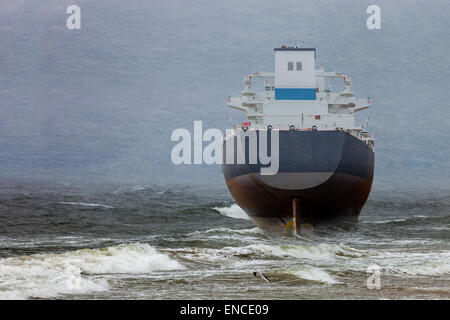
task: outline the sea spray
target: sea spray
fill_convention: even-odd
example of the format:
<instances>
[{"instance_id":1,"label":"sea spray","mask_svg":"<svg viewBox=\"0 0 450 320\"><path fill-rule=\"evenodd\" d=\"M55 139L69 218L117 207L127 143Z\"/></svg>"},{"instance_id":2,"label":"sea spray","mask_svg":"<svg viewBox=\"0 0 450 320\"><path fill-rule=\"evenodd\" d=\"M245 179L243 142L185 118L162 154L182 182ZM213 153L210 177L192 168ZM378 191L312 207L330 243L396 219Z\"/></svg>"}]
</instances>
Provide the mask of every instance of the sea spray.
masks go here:
<instances>
[{"instance_id":1,"label":"sea spray","mask_svg":"<svg viewBox=\"0 0 450 320\"><path fill-rule=\"evenodd\" d=\"M184 268L180 263L161 253L148 244L133 243L97 249L84 249L57 254L38 254L4 259L0 260L0 299L23 299L31 297L49 298L58 296L62 294L80 294L103 291L109 288L108 282L104 279L100 279L90 276L98 274L140 274L168 270L179 270Z\"/></svg>"}]
</instances>

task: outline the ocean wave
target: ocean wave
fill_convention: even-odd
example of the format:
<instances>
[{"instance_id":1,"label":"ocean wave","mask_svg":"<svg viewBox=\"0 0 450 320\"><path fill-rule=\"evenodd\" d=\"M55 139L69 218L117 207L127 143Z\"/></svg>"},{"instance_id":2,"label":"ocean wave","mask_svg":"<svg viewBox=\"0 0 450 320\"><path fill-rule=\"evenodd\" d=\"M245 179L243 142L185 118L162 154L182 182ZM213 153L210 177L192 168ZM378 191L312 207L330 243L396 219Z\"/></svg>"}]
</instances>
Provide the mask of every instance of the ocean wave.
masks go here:
<instances>
[{"instance_id":1,"label":"ocean wave","mask_svg":"<svg viewBox=\"0 0 450 320\"><path fill-rule=\"evenodd\" d=\"M232 218L250 220L250 219L244 211L236 204L234 204L228 207L214 207L213 209L217 211L222 215Z\"/></svg>"},{"instance_id":2,"label":"ocean wave","mask_svg":"<svg viewBox=\"0 0 450 320\"><path fill-rule=\"evenodd\" d=\"M416 252L382 252L377 256L382 260L384 265L383 270L393 276L437 276L450 275L450 250L439 250Z\"/></svg>"},{"instance_id":3,"label":"ocean wave","mask_svg":"<svg viewBox=\"0 0 450 320\"><path fill-rule=\"evenodd\" d=\"M278 246L272 245L257 245L252 248L257 252L263 255L269 255L283 258L287 257L296 258L302 258L314 260L327 260L334 259L339 256L346 256L353 257L362 255L360 251L344 245L328 244L323 243L316 245L303 244L301 245L282 245Z\"/></svg>"},{"instance_id":4,"label":"ocean wave","mask_svg":"<svg viewBox=\"0 0 450 320\"><path fill-rule=\"evenodd\" d=\"M394 219L392 220L388 220L372 221L364 221L361 223L368 224L384 224L389 223L404 222L408 220L406 219Z\"/></svg>"},{"instance_id":5,"label":"ocean wave","mask_svg":"<svg viewBox=\"0 0 450 320\"><path fill-rule=\"evenodd\" d=\"M116 191L115 189L112 193L115 195L122 193L132 193L149 189L152 189L144 186L137 185L135 186L125 186L119 187Z\"/></svg>"},{"instance_id":6,"label":"ocean wave","mask_svg":"<svg viewBox=\"0 0 450 320\"><path fill-rule=\"evenodd\" d=\"M395 268L394 270L395 272L415 276L439 276L446 275L450 274L450 264L445 262L441 263L436 262L434 263L430 263L422 265L412 265L403 267Z\"/></svg>"},{"instance_id":7,"label":"ocean wave","mask_svg":"<svg viewBox=\"0 0 450 320\"><path fill-rule=\"evenodd\" d=\"M139 191L147 189L146 188L142 186L133 186L135 187L131 187L129 190L130 192L134 192Z\"/></svg>"},{"instance_id":8,"label":"ocean wave","mask_svg":"<svg viewBox=\"0 0 450 320\"><path fill-rule=\"evenodd\" d=\"M213 263L221 263L226 261L230 266L234 263L239 264L246 260L250 265L253 261L257 261L266 260L264 261L283 259L296 260L300 259L314 261L334 260L341 256L348 256L352 257L362 255L362 253L355 249L342 245L325 244L313 245L274 245L262 243L243 246L229 246L218 249L204 248L187 248L176 250L182 257L182 258L198 262Z\"/></svg>"},{"instance_id":9,"label":"ocean wave","mask_svg":"<svg viewBox=\"0 0 450 320\"><path fill-rule=\"evenodd\" d=\"M60 204L72 205L81 206L95 207L99 207L111 209L115 207L107 205L95 203L76 202L57 202Z\"/></svg>"},{"instance_id":10,"label":"ocean wave","mask_svg":"<svg viewBox=\"0 0 450 320\"><path fill-rule=\"evenodd\" d=\"M38 254L4 259L0 260L0 299L25 299L31 297L49 298L58 296L62 294L80 294L109 290L109 283L104 279L98 278L94 275L103 274L134 274L151 273L156 271L184 269L182 265L165 254L160 253L148 244L135 243L97 249L84 249L58 254Z\"/></svg>"},{"instance_id":11,"label":"ocean wave","mask_svg":"<svg viewBox=\"0 0 450 320\"><path fill-rule=\"evenodd\" d=\"M408 216L410 217L392 219L380 220L369 220L361 221L362 224L390 224L402 226L422 225L427 224L427 225L434 224L442 224L447 225L450 221L450 215L429 216L421 215Z\"/></svg>"},{"instance_id":12,"label":"ocean wave","mask_svg":"<svg viewBox=\"0 0 450 320\"><path fill-rule=\"evenodd\" d=\"M337 284L342 282L337 281L334 277L325 271L315 267L307 265L303 265L300 267L285 269L284 273L293 275L298 278L306 280L319 282L331 284Z\"/></svg>"},{"instance_id":13,"label":"ocean wave","mask_svg":"<svg viewBox=\"0 0 450 320\"><path fill-rule=\"evenodd\" d=\"M129 193L133 194L134 193L144 192L147 194L153 194L162 195L164 194L169 190L156 187L144 186L137 185L135 186L125 186L121 187L116 190L115 190L111 193L115 195Z\"/></svg>"},{"instance_id":14,"label":"ocean wave","mask_svg":"<svg viewBox=\"0 0 450 320\"><path fill-rule=\"evenodd\" d=\"M215 228L209 229L202 231L195 231L189 234L192 235L206 235L225 234L239 234L244 235L261 234L265 234L264 230L258 227L247 228L243 229L234 229L224 227L220 228Z\"/></svg>"}]
</instances>

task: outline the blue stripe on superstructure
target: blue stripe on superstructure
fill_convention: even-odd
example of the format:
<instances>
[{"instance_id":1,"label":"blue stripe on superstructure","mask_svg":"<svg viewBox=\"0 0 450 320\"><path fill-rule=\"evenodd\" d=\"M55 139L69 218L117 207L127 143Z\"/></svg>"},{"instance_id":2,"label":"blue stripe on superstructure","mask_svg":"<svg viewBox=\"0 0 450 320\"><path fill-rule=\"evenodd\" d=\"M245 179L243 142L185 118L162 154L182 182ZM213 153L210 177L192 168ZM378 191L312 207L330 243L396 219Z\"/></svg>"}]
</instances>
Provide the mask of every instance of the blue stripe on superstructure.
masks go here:
<instances>
[{"instance_id":1,"label":"blue stripe on superstructure","mask_svg":"<svg viewBox=\"0 0 450 320\"><path fill-rule=\"evenodd\" d=\"M314 88L275 88L275 100L316 100L316 89Z\"/></svg>"}]
</instances>

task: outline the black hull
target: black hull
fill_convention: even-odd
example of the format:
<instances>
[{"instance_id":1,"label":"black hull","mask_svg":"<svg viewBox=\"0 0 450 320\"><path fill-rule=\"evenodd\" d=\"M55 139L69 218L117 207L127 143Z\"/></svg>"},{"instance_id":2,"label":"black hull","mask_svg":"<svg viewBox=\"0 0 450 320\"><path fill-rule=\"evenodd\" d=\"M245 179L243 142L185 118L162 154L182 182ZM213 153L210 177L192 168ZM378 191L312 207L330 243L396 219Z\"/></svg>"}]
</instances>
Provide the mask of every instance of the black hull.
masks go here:
<instances>
[{"instance_id":1,"label":"black hull","mask_svg":"<svg viewBox=\"0 0 450 320\"><path fill-rule=\"evenodd\" d=\"M263 177L260 173L261 164L223 164L222 169L229 189L235 201L258 226L267 229L283 229L292 220L293 214L292 203L293 199L298 199L297 218L297 225L306 224L314 225L324 222L337 219L357 219L370 193L373 178L374 164L374 151L362 141L347 132L333 131L280 131L280 161L278 174Z\"/></svg>"}]
</instances>

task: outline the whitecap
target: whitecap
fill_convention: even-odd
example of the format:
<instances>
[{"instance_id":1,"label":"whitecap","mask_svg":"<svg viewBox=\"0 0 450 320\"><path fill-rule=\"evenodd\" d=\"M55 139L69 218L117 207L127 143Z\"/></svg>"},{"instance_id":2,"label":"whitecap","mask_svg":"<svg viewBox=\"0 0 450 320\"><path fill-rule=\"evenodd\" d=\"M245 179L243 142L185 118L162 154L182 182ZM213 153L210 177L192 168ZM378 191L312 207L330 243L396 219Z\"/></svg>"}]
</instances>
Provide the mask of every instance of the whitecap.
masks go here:
<instances>
[{"instance_id":1,"label":"whitecap","mask_svg":"<svg viewBox=\"0 0 450 320\"><path fill-rule=\"evenodd\" d=\"M111 209L115 207L107 205L95 203L76 202L57 202L60 204L73 205L82 206L95 207L99 207Z\"/></svg>"},{"instance_id":2,"label":"whitecap","mask_svg":"<svg viewBox=\"0 0 450 320\"><path fill-rule=\"evenodd\" d=\"M397 222L404 222L407 220L405 219L394 219L392 220L387 220L371 221L364 221L361 223L370 224L383 224Z\"/></svg>"},{"instance_id":3,"label":"whitecap","mask_svg":"<svg viewBox=\"0 0 450 320\"><path fill-rule=\"evenodd\" d=\"M291 274L301 279L331 284L336 284L340 283L331 275L325 271L315 267L307 265L302 265L301 267L286 269L285 273Z\"/></svg>"},{"instance_id":4,"label":"whitecap","mask_svg":"<svg viewBox=\"0 0 450 320\"><path fill-rule=\"evenodd\" d=\"M57 254L38 254L4 259L0 259L0 299L25 299L31 297L49 298L65 294L83 294L108 290L110 286L106 279L97 275L104 274L136 274L151 273L158 271L184 269L182 265L165 254L159 252L148 244L135 243L97 249L83 249Z\"/></svg>"},{"instance_id":5,"label":"whitecap","mask_svg":"<svg viewBox=\"0 0 450 320\"><path fill-rule=\"evenodd\" d=\"M193 248L186 248L183 250L178 250L178 254L182 254L183 258L199 262L213 263L224 262L228 264L238 263L242 257L248 257L247 261L266 259L288 259L291 261L296 261L300 259L303 261L307 260L312 261L327 261L334 260L343 255L356 256L361 255L360 251L341 245L330 245L326 244L312 245L273 245L260 242L244 246L229 246L218 249L202 248L203 249Z\"/></svg>"},{"instance_id":6,"label":"whitecap","mask_svg":"<svg viewBox=\"0 0 450 320\"><path fill-rule=\"evenodd\" d=\"M247 215L244 210L243 210L236 204L234 204L228 207L214 207L213 209L217 211L222 215L232 218L250 220L250 219Z\"/></svg>"},{"instance_id":7,"label":"whitecap","mask_svg":"<svg viewBox=\"0 0 450 320\"><path fill-rule=\"evenodd\" d=\"M439 276L446 275L450 274L450 265L446 262L436 262L432 263L429 263L421 265L412 265L403 267L395 268L398 272L409 275L418 276L416 275L423 276Z\"/></svg>"}]
</instances>

